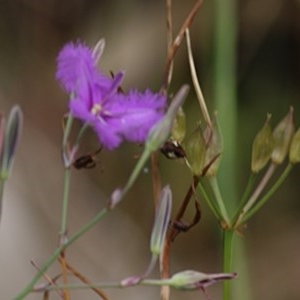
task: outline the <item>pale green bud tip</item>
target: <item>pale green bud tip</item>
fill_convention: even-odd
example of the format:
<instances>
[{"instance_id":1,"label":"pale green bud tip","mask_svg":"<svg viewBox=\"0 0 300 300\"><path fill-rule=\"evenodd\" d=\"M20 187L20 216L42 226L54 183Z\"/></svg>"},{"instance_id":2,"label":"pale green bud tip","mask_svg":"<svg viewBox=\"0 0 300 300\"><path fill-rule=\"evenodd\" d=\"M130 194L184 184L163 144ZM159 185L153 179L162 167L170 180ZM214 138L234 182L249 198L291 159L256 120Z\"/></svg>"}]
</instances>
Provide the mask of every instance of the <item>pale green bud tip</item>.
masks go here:
<instances>
[{"instance_id":1,"label":"pale green bud tip","mask_svg":"<svg viewBox=\"0 0 300 300\"><path fill-rule=\"evenodd\" d=\"M257 134L254 140L252 148L252 161L251 166L252 172L256 173L260 171L268 162L271 156L274 146L275 143L270 124L271 115L268 115L265 123L263 127Z\"/></svg>"},{"instance_id":2,"label":"pale green bud tip","mask_svg":"<svg viewBox=\"0 0 300 300\"><path fill-rule=\"evenodd\" d=\"M289 155L289 159L292 164L295 164L300 162L300 128L299 128L294 135L290 146Z\"/></svg>"},{"instance_id":3,"label":"pale green bud tip","mask_svg":"<svg viewBox=\"0 0 300 300\"><path fill-rule=\"evenodd\" d=\"M185 149L188 167L190 168L194 175L198 176L201 175L205 163L206 151L206 143L200 127L198 127L191 135L187 140L185 144Z\"/></svg>"},{"instance_id":4,"label":"pale green bud tip","mask_svg":"<svg viewBox=\"0 0 300 300\"><path fill-rule=\"evenodd\" d=\"M92 54L96 62L98 62L103 53L105 46L105 39L100 39L95 46L93 50Z\"/></svg>"},{"instance_id":5,"label":"pale green bud tip","mask_svg":"<svg viewBox=\"0 0 300 300\"><path fill-rule=\"evenodd\" d=\"M289 112L281 121L276 127L273 132L273 134L275 142L275 146L271 156L272 161L277 164L281 164L284 160L288 153L292 138L294 134L294 130L293 113L294 112L293 107L291 107Z\"/></svg>"},{"instance_id":6,"label":"pale green bud tip","mask_svg":"<svg viewBox=\"0 0 300 300\"><path fill-rule=\"evenodd\" d=\"M1 159L1 178L5 180L7 179L11 171L14 158L16 149L18 145L21 136L21 132L23 123L23 115L21 109L17 104L11 110L8 118L4 135L3 144L2 154Z\"/></svg>"},{"instance_id":7,"label":"pale green bud tip","mask_svg":"<svg viewBox=\"0 0 300 300\"><path fill-rule=\"evenodd\" d=\"M166 235L169 223L171 213L172 201L172 193L170 188L167 184L161 192L160 199L157 209L154 225L152 231L150 245L150 249L153 254L159 255L163 250Z\"/></svg>"},{"instance_id":8,"label":"pale green bud tip","mask_svg":"<svg viewBox=\"0 0 300 300\"><path fill-rule=\"evenodd\" d=\"M191 270L186 270L188 271L183 271L175 274L171 277L170 281L170 285L177 289L182 290L187 290L185 291L192 290L204 289L208 286L217 282L225 280L232 279L236 278L237 274L235 273L227 273L207 274Z\"/></svg>"},{"instance_id":9,"label":"pale green bud tip","mask_svg":"<svg viewBox=\"0 0 300 300\"><path fill-rule=\"evenodd\" d=\"M179 107L171 132L171 136L173 140L180 142L178 143L182 142L185 137L186 133L186 116L182 108L183 107Z\"/></svg>"},{"instance_id":10,"label":"pale green bud tip","mask_svg":"<svg viewBox=\"0 0 300 300\"><path fill-rule=\"evenodd\" d=\"M153 127L150 131L146 143L146 147L150 152L158 150L163 143L167 140L170 134L173 124L175 118L178 110L182 105L188 93L189 89L189 85L183 85L180 89L175 96L170 105L163 119L155 125Z\"/></svg>"}]
</instances>

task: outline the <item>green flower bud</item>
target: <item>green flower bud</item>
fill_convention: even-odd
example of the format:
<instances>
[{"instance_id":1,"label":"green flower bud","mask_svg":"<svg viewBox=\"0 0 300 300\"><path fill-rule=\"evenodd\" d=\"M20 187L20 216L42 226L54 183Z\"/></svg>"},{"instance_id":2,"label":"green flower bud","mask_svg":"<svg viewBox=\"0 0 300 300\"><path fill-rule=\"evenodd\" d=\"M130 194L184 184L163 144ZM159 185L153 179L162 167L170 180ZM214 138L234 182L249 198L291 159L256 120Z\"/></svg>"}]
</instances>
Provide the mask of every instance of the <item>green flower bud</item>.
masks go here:
<instances>
[{"instance_id":1,"label":"green flower bud","mask_svg":"<svg viewBox=\"0 0 300 300\"><path fill-rule=\"evenodd\" d=\"M252 172L257 173L267 164L271 156L275 143L270 124L271 115L268 115L265 123L263 127L257 134L254 140L252 148L252 161L251 166Z\"/></svg>"},{"instance_id":2,"label":"green flower bud","mask_svg":"<svg viewBox=\"0 0 300 300\"><path fill-rule=\"evenodd\" d=\"M174 274L170 279L170 285L177 289L186 291L193 290L205 289L206 287L219 281L236 278L236 273L225 273L211 274L207 274L191 270L186 270L188 271L184 271Z\"/></svg>"},{"instance_id":3,"label":"green flower bud","mask_svg":"<svg viewBox=\"0 0 300 300\"><path fill-rule=\"evenodd\" d=\"M200 127L199 127L190 135L185 144L186 160L189 167L193 173L194 175L199 176L203 173L202 172L205 162L206 152L206 143Z\"/></svg>"},{"instance_id":4,"label":"green flower bud","mask_svg":"<svg viewBox=\"0 0 300 300\"><path fill-rule=\"evenodd\" d=\"M205 131L204 134L207 146L205 161L205 168L207 168L205 175L211 177L216 175L218 171L221 160L220 156L222 152L223 148L223 142L219 126L216 119L214 119L212 123L213 127L208 126Z\"/></svg>"},{"instance_id":5,"label":"green flower bud","mask_svg":"<svg viewBox=\"0 0 300 300\"><path fill-rule=\"evenodd\" d=\"M8 178L11 172L16 149L20 139L23 120L22 112L19 106L14 106L11 110L6 123L5 119L2 113L0 116L0 181L3 181L0 185L4 185L4 183ZM2 199L0 195L0 217L1 219L2 203Z\"/></svg>"},{"instance_id":6,"label":"green flower bud","mask_svg":"<svg viewBox=\"0 0 300 300\"><path fill-rule=\"evenodd\" d=\"M171 132L171 135L172 139L181 143L185 137L186 133L186 116L181 106L178 110Z\"/></svg>"},{"instance_id":7,"label":"green flower bud","mask_svg":"<svg viewBox=\"0 0 300 300\"><path fill-rule=\"evenodd\" d=\"M276 127L273 132L273 134L275 142L275 146L271 156L272 161L276 164L281 164L284 160L286 156L288 153L291 141L294 134L293 110L293 107L291 107L289 112L281 121Z\"/></svg>"},{"instance_id":8,"label":"green flower bud","mask_svg":"<svg viewBox=\"0 0 300 300\"><path fill-rule=\"evenodd\" d=\"M300 162L300 128L299 128L294 135L290 146L289 155L289 159L292 164L295 164Z\"/></svg>"},{"instance_id":9,"label":"green flower bud","mask_svg":"<svg viewBox=\"0 0 300 300\"><path fill-rule=\"evenodd\" d=\"M169 223L171 213L172 199L172 193L170 188L167 184L161 192L160 199L156 214L155 222L152 231L150 245L150 249L152 254L159 255L162 253L164 247L165 239Z\"/></svg>"}]
</instances>

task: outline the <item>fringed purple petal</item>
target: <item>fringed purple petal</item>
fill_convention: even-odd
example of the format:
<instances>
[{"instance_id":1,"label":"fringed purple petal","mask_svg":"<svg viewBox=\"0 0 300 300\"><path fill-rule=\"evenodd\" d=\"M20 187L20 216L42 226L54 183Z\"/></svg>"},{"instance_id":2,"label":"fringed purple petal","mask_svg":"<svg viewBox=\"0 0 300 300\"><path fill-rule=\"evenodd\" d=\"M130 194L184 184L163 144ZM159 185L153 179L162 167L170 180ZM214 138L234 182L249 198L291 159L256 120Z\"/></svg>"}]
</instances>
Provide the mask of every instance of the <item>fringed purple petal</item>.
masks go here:
<instances>
[{"instance_id":1,"label":"fringed purple petal","mask_svg":"<svg viewBox=\"0 0 300 300\"><path fill-rule=\"evenodd\" d=\"M84 102L77 99L74 99L69 102L69 106L70 112L74 117L79 119L83 121L84 122L92 123L95 118L90 112L87 108Z\"/></svg>"},{"instance_id":2,"label":"fringed purple petal","mask_svg":"<svg viewBox=\"0 0 300 300\"><path fill-rule=\"evenodd\" d=\"M90 81L96 76L95 61L93 57L90 49L85 45L78 42L77 44L71 43L67 44L61 51L57 59L58 66L57 70L56 75L57 80L61 83L65 90L70 93L75 91L81 83L83 79L85 82L86 80Z\"/></svg>"},{"instance_id":3,"label":"fringed purple petal","mask_svg":"<svg viewBox=\"0 0 300 300\"><path fill-rule=\"evenodd\" d=\"M112 150L116 148L122 143L122 139L118 132L114 129L116 128L111 128L110 123L108 123L104 124L104 123L100 121L95 123L93 127L96 132L101 143L103 145L109 150Z\"/></svg>"},{"instance_id":4,"label":"fringed purple petal","mask_svg":"<svg viewBox=\"0 0 300 300\"><path fill-rule=\"evenodd\" d=\"M135 91L128 94L129 95L118 94L113 97L110 102L105 105L105 110L109 111L110 115L104 120L124 139L133 142L141 143L145 142L151 128L163 117L166 104L166 97L147 91L144 93L140 93Z\"/></svg>"}]
</instances>

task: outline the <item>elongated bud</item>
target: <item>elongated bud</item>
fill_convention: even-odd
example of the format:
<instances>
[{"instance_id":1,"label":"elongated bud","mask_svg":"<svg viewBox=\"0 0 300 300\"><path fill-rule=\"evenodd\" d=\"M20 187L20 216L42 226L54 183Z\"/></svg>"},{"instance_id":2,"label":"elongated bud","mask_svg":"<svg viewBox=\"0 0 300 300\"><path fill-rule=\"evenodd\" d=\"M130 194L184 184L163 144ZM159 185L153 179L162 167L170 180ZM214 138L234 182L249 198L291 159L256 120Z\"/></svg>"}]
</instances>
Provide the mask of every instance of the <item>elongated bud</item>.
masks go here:
<instances>
[{"instance_id":1,"label":"elongated bud","mask_svg":"<svg viewBox=\"0 0 300 300\"><path fill-rule=\"evenodd\" d=\"M205 161L205 167L207 167L208 168L205 174L205 176L214 176L217 174L221 160L221 155L223 148L223 142L219 126L216 119L214 119L212 125L213 127L208 126L205 130L204 135L206 142L207 145Z\"/></svg>"},{"instance_id":2,"label":"elongated bud","mask_svg":"<svg viewBox=\"0 0 300 300\"><path fill-rule=\"evenodd\" d=\"M293 109L293 107L291 107L289 112L281 121L276 127L273 132L273 134L275 142L275 146L271 156L272 161L276 164L281 164L284 160L288 153L291 141L294 134Z\"/></svg>"},{"instance_id":3,"label":"elongated bud","mask_svg":"<svg viewBox=\"0 0 300 300\"><path fill-rule=\"evenodd\" d=\"M16 149L21 136L21 132L23 121L23 115L20 107L16 105L11 109L7 122L4 137L3 143L3 147L1 159L1 176L0 176L2 180L7 180L9 176L11 171Z\"/></svg>"},{"instance_id":4,"label":"elongated bud","mask_svg":"<svg viewBox=\"0 0 300 300\"><path fill-rule=\"evenodd\" d=\"M154 225L152 230L150 244L150 248L152 255L151 260L145 272L141 275L137 275L128 277L121 281L121 286L126 287L135 285L148 276L153 270L160 255L163 251L165 242L166 235L169 223L171 213L172 199L172 193L170 187L167 185L162 189L159 202L156 213Z\"/></svg>"},{"instance_id":5,"label":"elongated bud","mask_svg":"<svg viewBox=\"0 0 300 300\"><path fill-rule=\"evenodd\" d=\"M155 221L152 231L150 245L150 249L152 254L159 255L162 253L164 247L165 239L169 223L171 213L172 201L172 193L170 188L167 184L163 189L160 196L160 199L156 214Z\"/></svg>"},{"instance_id":6,"label":"elongated bud","mask_svg":"<svg viewBox=\"0 0 300 300\"><path fill-rule=\"evenodd\" d=\"M295 164L300 162L300 128L299 128L294 135L290 146L289 155L289 159L292 164Z\"/></svg>"},{"instance_id":7,"label":"elongated bud","mask_svg":"<svg viewBox=\"0 0 300 300\"><path fill-rule=\"evenodd\" d=\"M200 127L199 127L190 135L185 144L185 148L186 156L187 163L194 175L199 176L201 175L205 162L206 152L206 143Z\"/></svg>"},{"instance_id":8,"label":"elongated bud","mask_svg":"<svg viewBox=\"0 0 300 300\"><path fill-rule=\"evenodd\" d=\"M235 278L237 276L236 273L227 273L207 274L196 271L190 270L186 270L188 271L183 271L175 274L171 277L170 282L171 286L172 286L177 289L182 290L195 290L204 289L208 286L217 282L221 281Z\"/></svg>"},{"instance_id":9,"label":"elongated bud","mask_svg":"<svg viewBox=\"0 0 300 300\"><path fill-rule=\"evenodd\" d=\"M275 143L270 124L271 115L268 115L265 123L263 127L257 134L254 140L252 148L252 161L251 168L253 173L258 173L268 162L271 156Z\"/></svg>"},{"instance_id":10,"label":"elongated bud","mask_svg":"<svg viewBox=\"0 0 300 300\"><path fill-rule=\"evenodd\" d=\"M145 145L151 152L158 150L161 146L168 138L170 134L173 124L176 115L179 108L183 103L186 97L189 90L188 85L183 85L180 89L175 96L163 119L156 124L150 131Z\"/></svg>"},{"instance_id":11,"label":"elongated bud","mask_svg":"<svg viewBox=\"0 0 300 300\"><path fill-rule=\"evenodd\" d=\"M185 137L186 133L186 116L182 108L183 107L179 107L171 132L171 135L172 139L180 143L182 142Z\"/></svg>"}]
</instances>

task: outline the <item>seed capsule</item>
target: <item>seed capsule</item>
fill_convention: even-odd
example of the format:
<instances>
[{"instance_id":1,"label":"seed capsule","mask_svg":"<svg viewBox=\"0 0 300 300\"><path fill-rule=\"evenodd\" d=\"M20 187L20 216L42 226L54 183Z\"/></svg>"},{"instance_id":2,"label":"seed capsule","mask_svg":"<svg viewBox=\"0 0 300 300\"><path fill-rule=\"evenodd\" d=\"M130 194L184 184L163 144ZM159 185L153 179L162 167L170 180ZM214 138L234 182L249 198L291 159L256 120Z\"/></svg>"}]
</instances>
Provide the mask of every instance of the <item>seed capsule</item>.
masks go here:
<instances>
[{"instance_id":1,"label":"seed capsule","mask_svg":"<svg viewBox=\"0 0 300 300\"><path fill-rule=\"evenodd\" d=\"M271 115L268 115L265 123L263 127L257 134L254 140L252 148L252 159L251 168L253 173L258 173L268 162L271 156L275 143L270 124Z\"/></svg>"}]
</instances>

